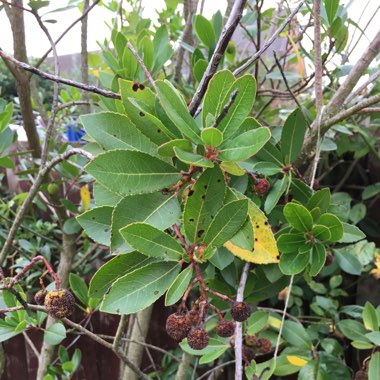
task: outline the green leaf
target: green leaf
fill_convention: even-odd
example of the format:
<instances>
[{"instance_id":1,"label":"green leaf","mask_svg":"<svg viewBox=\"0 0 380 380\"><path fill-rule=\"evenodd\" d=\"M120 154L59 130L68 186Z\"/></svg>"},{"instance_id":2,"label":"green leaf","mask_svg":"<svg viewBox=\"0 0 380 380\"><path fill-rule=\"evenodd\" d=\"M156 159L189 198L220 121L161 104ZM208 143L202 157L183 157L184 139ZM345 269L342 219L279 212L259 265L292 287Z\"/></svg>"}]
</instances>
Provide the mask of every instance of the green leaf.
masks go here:
<instances>
[{"instance_id":1,"label":"green leaf","mask_svg":"<svg viewBox=\"0 0 380 380\"><path fill-rule=\"evenodd\" d=\"M195 121L189 113L185 103L181 96L171 83L166 80L164 81L157 81L156 83L159 99L162 106L170 119L182 133L192 141L201 145L202 141L199 136L200 131Z\"/></svg>"},{"instance_id":2,"label":"green leaf","mask_svg":"<svg viewBox=\"0 0 380 380\"><path fill-rule=\"evenodd\" d=\"M376 331L377 332L372 331L374 332L367 333L366 336L371 342L377 346L380 346L380 332Z\"/></svg>"},{"instance_id":3,"label":"green leaf","mask_svg":"<svg viewBox=\"0 0 380 380\"><path fill-rule=\"evenodd\" d=\"M22 331L17 331L15 330L15 326L13 326L9 324L5 321L4 320L0 320L0 342L2 342L6 341L15 336L19 334Z\"/></svg>"},{"instance_id":4,"label":"green leaf","mask_svg":"<svg viewBox=\"0 0 380 380\"><path fill-rule=\"evenodd\" d=\"M252 335L254 335L261 331L267 324L269 316L269 313L262 311L257 311L252 314L247 321L247 334Z\"/></svg>"},{"instance_id":5,"label":"green leaf","mask_svg":"<svg viewBox=\"0 0 380 380\"><path fill-rule=\"evenodd\" d=\"M199 167L210 168L214 167L214 163L208 159L203 156L189 152L187 152L177 147L174 147L173 149L177 158L181 161L188 164Z\"/></svg>"},{"instance_id":6,"label":"green leaf","mask_svg":"<svg viewBox=\"0 0 380 380\"><path fill-rule=\"evenodd\" d=\"M62 342L66 337L66 330L63 324L61 323L54 323L47 328L44 333L44 341L49 344L52 345L56 345Z\"/></svg>"},{"instance_id":7,"label":"green leaf","mask_svg":"<svg viewBox=\"0 0 380 380\"><path fill-rule=\"evenodd\" d=\"M359 341L352 341L351 344L353 347L358 349L359 350L366 350L371 349L375 346L371 343Z\"/></svg>"},{"instance_id":8,"label":"green leaf","mask_svg":"<svg viewBox=\"0 0 380 380\"><path fill-rule=\"evenodd\" d=\"M287 275L292 275L297 274L301 272L305 269L308 264L310 260L311 251L311 247L307 245L303 247L299 248L298 252L287 253L283 253L280 257L280 261L279 266L282 272Z\"/></svg>"},{"instance_id":9,"label":"green leaf","mask_svg":"<svg viewBox=\"0 0 380 380\"><path fill-rule=\"evenodd\" d=\"M280 180L276 181L276 182L270 191L265 201L264 208L264 210L266 214L270 214L273 209L277 204L281 197L287 189L288 183L289 180L287 176L285 176Z\"/></svg>"},{"instance_id":10,"label":"green leaf","mask_svg":"<svg viewBox=\"0 0 380 380\"><path fill-rule=\"evenodd\" d=\"M143 60L148 70L151 70L152 68L154 56L154 50L153 43L149 36L145 36L140 42L140 46L142 47L143 55Z\"/></svg>"},{"instance_id":11,"label":"green leaf","mask_svg":"<svg viewBox=\"0 0 380 380\"><path fill-rule=\"evenodd\" d=\"M359 223L362 219L366 216L367 210L366 206L362 203L358 203L352 207L350 214L350 220L355 224Z\"/></svg>"},{"instance_id":12,"label":"green leaf","mask_svg":"<svg viewBox=\"0 0 380 380\"><path fill-rule=\"evenodd\" d=\"M234 101L227 114L216 128L223 132L224 138L226 140L235 134L245 119L250 113L254 103L256 91L256 82L254 76L247 74L235 80L235 81L226 94L221 104L222 108L230 101L231 94L238 89L239 91ZM212 115L216 118L221 114L221 108L219 113Z\"/></svg>"},{"instance_id":13,"label":"green leaf","mask_svg":"<svg viewBox=\"0 0 380 380\"><path fill-rule=\"evenodd\" d=\"M98 269L98 270L94 275L91 280L89 288L89 297L100 298L107 292L113 282L122 276L146 265L152 263L152 259L137 252L131 252L131 253L119 255L113 258Z\"/></svg>"},{"instance_id":14,"label":"green leaf","mask_svg":"<svg viewBox=\"0 0 380 380\"><path fill-rule=\"evenodd\" d=\"M196 34L198 38L206 47L211 48L214 46L216 39L215 33L212 25L209 20L207 20L204 16L200 15L196 15L194 21L194 27Z\"/></svg>"},{"instance_id":15,"label":"green leaf","mask_svg":"<svg viewBox=\"0 0 380 380\"><path fill-rule=\"evenodd\" d=\"M158 152L161 156L168 157L174 157L175 153L173 148L175 147L179 148L184 151L190 152L193 150L192 145L190 141L185 139L175 139L163 144L158 148Z\"/></svg>"},{"instance_id":16,"label":"green leaf","mask_svg":"<svg viewBox=\"0 0 380 380\"><path fill-rule=\"evenodd\" d=\"M323 1L326 11L326 12L330 26L333 22L339 6L339 0L325 0Z\"/></svg>"},{"instance_id":17,"label":"green leaf","mask_svg":"<svg viewBox=\"0 0 380 380\"><path fill-rule=\"evenodd\" d=\"M246 132L223 144L220 148L220 152L218 158L228 161L242 161L256 154L267 142L270 138L271 134L269 129L265 127L262 127Z\"/></svg>"},{"instance_id":18,"label":"green leaf","mask_svg":"<svg viewBox=\"0 0 380 380\"><path fill-rule=\"evenodd\" d=\"M134 249L143 254L150 257L158 257L164 259L165 261L170 260L179 261L184 252L180 244L176 240L166 233L146 223L132 223L120 230L120 233L123 237Z\"/></svg>"},{"instance_id":19,"label":"green leaf","mask_svg":"<svg viewBox=\"0 0 380 380\"><path fill-rule=\"evenodd\" d=\"M126 196L118 203L114 210L112 220L111 249L116 253L130 252L132 249L124 240L120 233L120 229L134 222L143 222L151 225L163 231L177 222L180 217L181 213L180 205L176 196L171 194L167 195L160 192L141 195Z\"/></svg>"},{"instance_id":20,"label":"green leaf","mask_svg":"<svg viewBox=\"0 0 380 380\"><path fill-rule=\"evenodd\" d=\"M312 190L302 181L298 179L294 178L293 177L290 188L294 199L304 204L308 202L308 201L312 195Z\"/></svg>"},{"instance_id":21,"label":"green leaf","mask_svg":"<svg viewBox=\"0 0 380 380\"><path fill-rule=\"evenodd\" d=\"M329 241L331 238L331 234L329 228L323 225L322 225L317 224L313 226L312 231L312 235L317 239L321 241Z\"/></svg>"},{"instance_id":22,"label":"green leaf","mask_svg":"<svg viewBox=\"0 0 380 380\"><path fill-rule=\"evenodd\" d=\"M346 223L342 223L343 227L343 237L337 242L342 243L353 243L361 240L365 238L366 236L359 228L353 225Z\"/></svg>"},{"instance_id":23,"label":"green leaf","mask_svg":"<svg viewBox=\"0 0 380 380\"><path fill-rule=\"evenodd\" d=\"M364 190L362 194L362 199L365 200L369 199L375 196L380 193L380 182L367 186Z\"/></svg>"},{"instance_id":24,"label":"green leaf","mask_svg":"<svg viewBox=\"0 0 380 380\"><path fill-rule=\"evenodd\" d=\"M339 321L337 325L339 329L343 334L345 336L349 339L352 340L356 340L360 341L369 342L365 335L367 332L362 323L361 323L357 321L346 319L348 320L345 320Z\"/></svg>"},{"instance_id":25,"label":"green leaf","mask_svg":"<svg viewBox=\"0 0 380 380\"><path fill-rule=\"evenodd\" d=\"M232 73L228 70L221 70L214 75L211 80L208 86L205 96L203 104L202 119L203 126L206 127L207 125L206 121L207 115L211 114L215 118L221 114L224 105L223 102L224 96L235 81L235 78Z\"/></svg>"},{"instance_id":26,"label":"green leaf","mask_svg":"<svg viewBox=\"0 0 380 380\"><path fill-rule=\"evenodd\" d=\"M78 222L87 233L89 237L98 243L109 246L111 241L111 229L112 213L114 208L109 206L100 206L92 209L84 213L77 217Z\"/></svg>"},{"instance_id":27,"label":"green leaf","mask_svg":"<svg viewBox=\"0 0 380 380\"><path fill-rule=\"evenodd\" d=\"M185 206L184 213L184 228L188 240L193 243L202 240L198 235L202 236L204 232L209 226L221 206L222 206L226 190L226 185L224 175L217 164L214 168L205 170L197 180L195 184L189 192Z\"/></svg>"},{"instance_id":28,"label":"green leaf","mask_svg":"<svg viewBox=\"0 0 380 380\"><path fill-rule=\"evenodd\" d=\"M14 103L10 102L2 109L1 108L0 117L0 133L4 131L4 130L9 124L12 118L14 110L13 109L13 104Z\"/></svg>"},{"instance_id":29,"label":"green leaf","mask_svg":"<svg viewBox=\"0 0 380 380\"><path fill-rule=\"evenodd\" d=\"M299 380L329 380L328 373L324 366L321 365L320 360L310 360L306 365L302 367L297 378Z\"/></svg>"},{"instance_id":30,"label":"green leaf","mask_svg":"<svg viewBox=\"0 0 380 380\"><path fill-rule=\"evenodd\" d=\"M209 261L217 268L222 271L225 268L229 265L234 261L234 257L226 248L222 247L219 247Z\"/></svg>"},{"instance_id":31,"label":"green leaf","mask_svg":"<svg viewBox=\"0 0 380 380\"><path fill-rule=\"evenodd\" d=\"M309 274L311 276L315 276L323 269L326 259L326 252L325 248L322 243L318 243L313 246L313 248L311 254L311 258Z\"/></svg>"},{"instance_id":32,"label":"green leaf","mask_svg":"<svg viewBox=\"0 0 380 380\"><path fill-rule=\"evenodd\" d=\"M87 306L88 304L88 288L83 278L78 275L74 273L70 273L69 279L70 287L70 288L78 299L82 302L83 305Z\"/></svg>"},{"instance_id":33,"label":"green leaf","mask_svg":"<svg viewBox=\"0 0 380 380\"><path fill-rule=\"evenodd\" d=\"M193 66L193 73L195 78L197 82L199 82L201 81L205 71L206 71L208 65L208 61L207 61L203 59L198 59Z\"/></svg>"},{"instance_id":34,"label":"green leaf","mask_svg":"<svg viewBox=\"0 0 380 380\"><path fill-rule=\"evenodd\" d=\"M86 166L86 171L90 174L100 183L112 191L128 194L148 193L156 190L160 190L177 182L181 177L176 168L157 158L138 151L117 150L107 152L98 156Z\"/></svg>"},{"instance_id":35,"label":"green leaf","mask_svg":"<svg viewBox=\"0 0 380 380\"><path fill-rule=\"evenodd\" d=\"M246 220L248 209L248 201L244 199L231 202L222 207L216 215L206 232L203 240L208 246L220 247L227 241L231 239L240 228Z\"/></svg>"},{"instance_id":36,"label":"green leaf","mask_svg":"<svg viewBox=\"0 0 380 380\"><path fill-rule=\"evenodd\" d=\"M119 149L136 150L148 153L152 155L157 155L157 145L153 143L139 130L135 126L127 116L121 114L110 112L103 112L94 114L84 115L80 117L80 121L84 126L86 133L90 136L102 147L107 150Z\"/></svg>"},{"instance_id":37,"label":"green leaf","mask_svg":"<svg viewBox=\"0 0 380 380\"><path fill-rule=\"evenodd\" d=\"M220 145L223 141L223 134L217 129L213 127L209 127L202 130L201 135L202 141L207 145L212 147L216 147Z\"/></svg>"},{"instance_id":38,"label":"green leaf","mask_svg":"<svg viewBox=\"0 0 380 380\"><path fill-rule=\"evenodd\" d=\"M110 292L105 295L100 308L102 311L114 314L132 314L144 309L153 303L164 294L177 275L180 270L178 263L168 262L153 263L129 273L115 281L112 286Z\"/></svg>"},{"instance_id":39,"label":"green leaf","mask_svg":"<svg viewBox=\"0 0 380 380\"><path fill-rule=\"evenodd\" d=\"M311 231L313 225L313 221L312 216L308 210L303 206L299 204L291 202L293 203L287 203L284 208L283 212L285 217L290 225L300 232L306 232Z\"/></svg>"},{"instance_id":40,"label":"green leaf","mask_svg":"<svg viewBox=\"0 0 380 380\"><path fill-rule=\"evenodd\" d=\"M379 331L379 322L377 316L375 307L369 302L367 301L364 307L362 315L363 322L366 329L372 331ZM377 344L380 345L380 343Z\"/></svg>"},{"instance_id":41,"label":"green leaf","mask_svg":"<svg viewBox=\"0 0 380 380\"><path fill-rule=\"evenodd\" d=\"M186 290L189 285L193 275L193 266L189 266L178 275L170 286L166 294L165 299L165 306L169 306L175 304L184 294Z\"/></svg>"},{"instance_id":42,"label":"green leaf","mask_svg":"<svg viewBox=\"0 0 380 380\"><path fill-rule=\"evenodd\" d=\"M283 166L282 161L282 157L281 153L278 149L272 142L272 139L265 144L265 146L257 153L256 157L265 162L270 162L278 166L278 167L282 167Z\"/></svg>"},{"instance_id":43,"label":"green leaf","mask_svg":"<svg viewBox=\"0 0 380 380\"><path fill-rule=\"evenodd\" d=\"M318 224L326 226L329 230L331 235L330 241L332 242L336 242L340 240L343 236L343 227L342 223L339 219L339 218L332 214L327 213L322 215L318 221Z\"/></svg>"},{"instance_id":44,"label":"green leaf","mask_svg":"<svg viewBox=\"0 0 380 380\"><path fill-rule=\"evenodd\" d=\"M14 163L12 159L8 157L0 157L0 167L11 169L15 168L14 167Z\"/></svg>"},{"instance_id":45,"label":"green leaf","mask_svg":"<svg viewBox=\"0 0 380 380\"><path fill-rule=\"evenodd\" d=\"M64 223L63 227L63 231L67 234L74 234L78 233L81 229L81 225L79 224L75 218L68 218Z\"/></svg>"},{"instance_id":46,"label":"green leaf","mask_svg":"<svg viewBox=\"0 0 380 380\"><path fill-rule=\"evenodd\" d=\"M285 253L291 253L298 252L299 248L300 248L305 245L305 238L303 233L284 233L279 236L279 237L277 241L277 245L280 252Z\"/></svg>"},{"instance_id":47,"label":"green leaf","mask_svg":"<svg viewBox=\"0 0 380 380\"><path fill-rule=\"evenodd\" d=\"M282 170L282 168L277 164L270 162L258 162L258 163L254 165L254 171L259 173L265 176L269 176L277 174L281 172Z\"/></svg>"},{"instance_id":48,"label":"green leaf","mask_svg":"<svg viewBox=\"0 0 380 380\"><path fill-rule=\"evenodd\" d=\"M371 357L368 367L368 380L377 380L379 379L380 367L380 352L374 352Z\"/></svg>"},{"instance_id":49,"label":"green leaf","mask_svg":"<svg viewBox=\"0 0 380 380\"><path fill-rule=\"evenodd\" d=\"M169 36L166 25L163 25L156 30L153 41L154 60L153 64L152 73L153 74L160 69L165 62L170 58L173 52L170 42Z\"/></svg>"},{"instance_id":50,"label":"green leaf","mask_svg":"<svg viewBox=\"0 0 380 380\"><path fill-rule=\"evenodd\" d=\"M334 256L340 268L347 273L359 276L361 274L363 267L360 261L352 254L348 252L345 253L338 250L334 250Z\"/></svg>"},{"instance_id":51,"label":"green leaf","mask_svg":"<svg viewBox=\"0 0 380 380\"><path fill-rule=\"evenodd\" d=\"M284 164L290 164L294 162L300 154L302 147L307 126L306 122L301 111L302 110L297 109L290 114L285 122L284 126L282 130L281 139L281 150Z\"/></svg>"},{"instance_id":52,"label":"green leaf","mask_svg":"<svg viewBox=\"0 0 380 380\"><path fill-rule=\"evenodd\" d=\"M100 207L101 206L116 206L116 205L123 197L123 196L117 193L111 192L110 190L103 186L98 183L94 183L93 188L93 195L96 206Z\"/></svg>"},{"instance_id":53,"label":"green leaf","mask_svg":"<svg viewBox=\"0 0 380 380\"><path fill-rule=\"evenodd\" d=\"M215 352L216 351L224 347L224 348L228 349L229 348L229 344L224 339L220 338L216 339L217 338L209 338L209 343L207 347L201 350L195 350L191 348L190 347L187 342L187 340L184 340L179 344L182 350L192 355L204 355Z\"/></svg>"},{"instance_id":54,"label":"green leaf","mask_svg":"<svg viewBox=\"0 0 380 380\"><path fill-rule=\"evenodd\" d=\"M214 361L221 356L227 351L228 347L222 347L218 349L217 349L202 356L199 361L199 364L205 364L210 363Z\"/></svg>"},{"instance_id":55,"label":"green leaf","mask_svg":"<svg viewBox=\"0 0 380 380\"><path fill-rule=\"evenodd\" d=\"M323 188L312 195L310 199L307 204L307 208L311 211L315 208L319 208L322 213L326 212L330 204L331 194L330 195L330 190L327 188Z\"/></svg>"},{"instance_id":56,"label":"green leaf","mask_svg":"<svg viewBox=\"0 0 380 380\"><path fill-rule=\"evenodd\" d=\"M312 346L312 342L310 337L303 326L299 323L292 321L287 320L284 324L283 333L283 338L291 345L296 347L300 349L310 350Z\"/></svg>"},{"instance_id":57,"label":"green leaf","mask_svg":"<svg viewBox=\"0 0 380 380\"><path fill-rule=\"evenodd\" d=\"M222 161L220 165L220 168L229 173L235 176L242 176L246 173L244 169L235 162Z\"/></svg>"}]
</instances>

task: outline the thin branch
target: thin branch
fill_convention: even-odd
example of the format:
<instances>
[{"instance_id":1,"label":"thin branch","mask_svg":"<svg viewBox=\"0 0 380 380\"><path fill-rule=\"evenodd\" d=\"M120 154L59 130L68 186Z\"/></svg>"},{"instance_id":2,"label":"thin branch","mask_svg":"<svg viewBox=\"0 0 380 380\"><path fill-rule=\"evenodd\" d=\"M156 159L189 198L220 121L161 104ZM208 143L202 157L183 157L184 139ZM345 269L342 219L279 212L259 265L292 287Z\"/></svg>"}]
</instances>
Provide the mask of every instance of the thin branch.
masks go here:
<instances>
[{"instance_id":1,"label":"thin branch","mask_svg":"<svg viewBox=\"0 0 380 380\"><path fill-rule=\"evenodd\" d=\"M24 330L23 335L26 341L32 350L35 356L38 358L40 357L39 351L38 351L33 342L27 334Z\"/></svg>"},{"instance_id":2,"label":"thin branch","mask_svg":"<svg viewBox=\"0 0 380 380\"><path fill-rule=\"evenodd\" d=\"M137 52L131 44L132 43L128 42L127 46L132 53L135 57L142 68L144 72L146 77L149 81L152 86L157 93L158 91L157 87L150 73L141 57L139 56Z\"/></svg>"},{"instance_id":3,"label":"thin branch","mask_svg":"<svg viewBox=\"0 0 380 380\"><path fill-rule=\"evenodd\" d=\"M56 165L74 155L81 155L91 160L93 159L93 156L88 152L78 148L74 148L67 151L60 155L58 155L49 162L47 163L45 167L41 168L37 176L36 180L30 189L23 203L19 209L13 222L13 224L9 231L7 238L0 253L0 266L2 265L12 245L13 240L22 221L26 212L31 204L46 176Z\"/></svg>"},{"instance_id":4,"label":"thin branch","mask_svg":"<svg viewBox=\"0 0 380 380\"><path fill-rule=\"evenodd\" d=\"M237 96L239 92L239 89L236 89L236 90L232 92L228 102L227 103L223 108L222 112L220 114L217 118L214 123L211 127L212 127L216 128L222 121L227 115Z\"/></svg>"},{"instance_id":5,"label":"thin branch","mask_svg":"<svg viewBox=\"0 0 380 380\"><path fill-rule=\"evenodd\" d=\"M235 366L235 380L242 380L243 376L242 353L242 343L243 337L242 330L243 322L236 322L235 333L235 348L234 346L236 363ZM242 302L244 299L244 292L247 280L250 267L250 263L246 262L243 268L237 293L236 300L238 302Z\"/></svg>"},{"instance_id":6,"label":"thin branch","mask_svg":"<svg viewBox=\"0 0 380 380\"><path fill-rule=\"evenodd\" d=\"M60 42L65 35L79 22L88 15L88 13L102 0L94 0L93 4L82 13L82 15L66 28L63 32L54 43L56 45ZM52 48L50 47L45 54L41 57L37 63L36 62L35 68L38 68L44 61L50 53L51 51L52 53Z\"/></svg>"},{"instance_id":7,"label":"thin branch","mask_svg":"<svg viewBox=\"0 0 380 380\"><path fill-rule=\"evenodd\" d=\"M235 363L235 360L231 360L223 363L219 365L214 367L206 372L197 379L197 380L201 380L207 378L207 376L208 376L219 369Z\"/></svg>"},{"instance_id":8,"label":"thin branch","mask_svg":"<svg viewBox=\"0 0 380 380\"><path fill-rule=\"evenodd\" d=\"M121 340L122 338L127 324L128 318L126 315L121 315L117 330L113 343L113 350L118 350L120 347Z\"/></svg>"},{"instance_id":9,"label":"thin branch","mask_svg":"<svg viewBox=\"0 0 380 380\"><path fill-rule=\"evenodd\" d=\"M189 111L192 116L194 116L198 108L207 89L209 83L211 79L217 70L220 61L235 30L238 25L242 15L247 0L235 0L234 6L228 19L224 27L220 37L217 43L213 54L205 72L193 97L189 106Z\"/></svg>"},{"instance_id":10,"label":"thin branch","mask_svg":"<svg viewBox=\"0 0 380 380\"><path fill-rule=\"evenodd\" d=\"M373 74L369 77L367 81L360 86L348 96L344 103L345 104L349 103L355 98L364 90L366 89L368 85L373 84L375 84L377 80L380 76L380 70L379 70Z\"/></svg>"},{"instance_id":11,"label":"thin branch","mask_svg":"<svg viewBox=\"0 0 380 380\"><path fill-rule=\"evenodd\" d=\"M233 73L236 76L240 74L253 64L272 44L283 30L291 21L296 14L306 1L307 0L302 0L298 5L284 21L281 25L265 43L259 51L258 51L248 60L241 66L236 69Z\"/></svg>"},{"instance_id":12,"label":"thin branch","mask_svg":"<svg viewBox=\"0 0 380 380\"><path fill-rule=\"evenodd\" d=\"M37 75L45 79L53 81L59 83L78 88L86 91L95 93L101 95L105 97L116 99L121 99L120 95L111 91L104 90L92 85L85 85L82 83L71 80L53 75L45 72L41 70L26 63L18 61L14 57L10 56L0 49L0 57L9 61L15 64L19 68Z\"/></svg>"},{"instance_id":13,"label":"thin branch","mask_svg":"<svg viewBox=\"0 0 380 380\"><path fill-rule=\"evenodd\" d=\"M58 106L57 107L57 112L58 112L66 108L68 108L74 106L84 105L88 105L92 104L88 101L68 101L70 102L66 102Z\"/></svg>"}]
</instances>

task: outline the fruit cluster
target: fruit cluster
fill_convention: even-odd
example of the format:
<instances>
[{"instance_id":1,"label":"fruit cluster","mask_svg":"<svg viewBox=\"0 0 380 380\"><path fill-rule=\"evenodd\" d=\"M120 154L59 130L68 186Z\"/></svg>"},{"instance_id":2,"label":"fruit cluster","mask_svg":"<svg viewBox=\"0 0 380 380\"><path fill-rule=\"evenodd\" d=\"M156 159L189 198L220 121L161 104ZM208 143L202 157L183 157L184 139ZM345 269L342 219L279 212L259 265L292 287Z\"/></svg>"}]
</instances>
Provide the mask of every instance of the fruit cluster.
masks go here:
<instances>
[{"instance_id":1,"label":"fruit cluster","mask_svg":"<svg viewBox=\"0 0 380 380\"><path fill-rule=\"evenodd\" d=\"M170 315L169 316L166 321L166 331L171 338L178 342L187 337L187 341L190 347L195 350L201 350L207 347L209 340L208 332L203 328L204 320L202 311L196 307L187 312L179 311ZM234 322L227 320L219 313L219 319L215 331L217 335L227 338L233 336L235 331L235 326ZM234 302L231 309L231 314L234 320L238 322L242 322L249 318L250 314L250 307L243 302Z\"/></svg>"}]
</instances>

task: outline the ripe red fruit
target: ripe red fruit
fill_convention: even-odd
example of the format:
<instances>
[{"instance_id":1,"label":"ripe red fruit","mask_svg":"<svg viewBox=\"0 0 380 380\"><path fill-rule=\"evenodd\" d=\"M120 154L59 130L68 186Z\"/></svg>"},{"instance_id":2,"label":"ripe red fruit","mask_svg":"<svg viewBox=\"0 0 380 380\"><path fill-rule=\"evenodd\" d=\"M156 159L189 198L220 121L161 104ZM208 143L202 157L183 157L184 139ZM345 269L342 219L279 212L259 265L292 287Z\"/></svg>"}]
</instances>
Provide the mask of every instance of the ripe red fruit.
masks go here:
<instances>
[{"instance_id":1,"label":"ripe red fruit","mask_svg":"<svg viewBox=\"0 0 380 380\"><path fill-rule=\"evenodd\" d=\"M258 179L254 186L254 190L259 196L263 196L267 194L269 192L270 186L268 180L264 179Z\"/></svg>"},{"instance_id":2,"label":"ripe red fruit","mask_svg":"<svg viewBox=\"0 0 380 380\"><path fill-rule=\"evenodd\" d=\"M53 317L59 319L70 317L73 312L75 307L75 299L73 295L69 290L65 289L59 289L61 290L56 290L48 292L45 297L44 303L47 313Z\"/></svg>"},{"instance_id":3,"label":"ripe red fruit","mask_svg":"<svg viewBox=\"0 0 380 380\"><path fill-rule=\"evenodd\" d=\"M185 313L177 313L179 312L172 314L167 318L166 323L166 330L169 336L173 339L179 342L180 341L186 337L191 328L191 325Z\"/></svg>"},{"instance_id":4,"label":"ripe red fruit","mask_svg":"<svg viewBox=\"0 0 380 380\"><path fill-rule=\"evenodd\" d=\"M219 320L216 327L216 334L222 337L230 337L234 334L235 330L234 322L226 320L222 319L223 320Z\"/></svg>"},{"instance_id":5,"label":"ripe red fruit","mask_svg":"<svg viewBox=\"0 0 380 380\"><path fill-rule=\"evenodd\" d=\"M189 346L193 349L196 350L201 350L207 347L207 346L209 342L209 336L207 332L202 328L197 327L193 329L189 332L187 337Z\"/></svg>"},{"instance_id":6,"label":"ripe red fruit","mask_svg":"<svg viewBox=\"0 0 380 380\"><path fill-rule=\"evenodd\" d=\"M245 303L243 302L235 302L232 307L231 312L232 316L235 321L242 322L248 319L251 313L250 307Z\"/></svg>"}]
</instances>

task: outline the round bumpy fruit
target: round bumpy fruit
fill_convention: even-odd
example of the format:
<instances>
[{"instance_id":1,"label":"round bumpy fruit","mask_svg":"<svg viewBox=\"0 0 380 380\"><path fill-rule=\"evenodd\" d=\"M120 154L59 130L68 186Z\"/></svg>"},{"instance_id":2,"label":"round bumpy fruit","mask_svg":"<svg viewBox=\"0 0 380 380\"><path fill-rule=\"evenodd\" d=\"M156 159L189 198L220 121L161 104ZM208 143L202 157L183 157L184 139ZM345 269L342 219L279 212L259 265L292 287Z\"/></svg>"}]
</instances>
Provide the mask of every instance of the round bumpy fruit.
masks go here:
<instances>
[{"instance_id":1,"label":"round bumpy fruit","mask_svg":"<svg viewBox=\"0 0 380 380\"><path fill-rule=\"evenodd\" d=\"M243 352L242 352L244 360L248 363L250 364L252 360L256 359L255 358L255 354L254 351L250 348L246 346L243 346Z\"/></svg>"},{"instance_id":2,"label":"round bumpy fruit","mask_svg":"<svg viewBox=\"0 0 380 380\"><path fill-rule=\"evenodd\" d=\"M188 337L188 343L191 348L195 350L201 350L207 347L207 346L209 342L209 336L207 332L202 328L196 328L191 330L188 334L187 339Z\"/></svg>"},{"instance_id":3,"label":"round bumpy fruit","mask_svg":"<svg viewBox=\"0 0 380 380\"><path fill-rule=\"evenodd\" d=\"M35 294L34 298L35 302L39 305L44 305L46 294L47 296L47 290L45 289L41 289Z\"/></svg>"},{"instance_id":4,"label":"round bumpy fruit","mask_svg":"<svg viewBox=\"0 0 380 380\"><path fill-rule=\"evenodd\" d=\"M56 290L48 292L45 298L44 303L47 313L53 317L59 319L66 318L70 316L73 312L75 307L75 299L73 295L69 290L65 289L59 289L61 290Z\"/></svg>"},{"instance_id":5,"label":"round bumpy fruit","mask_svg":"<svg viewBox=\"0 0 380 380\"><path fill-rule=\"evenodd\" d=\"M242 322L248 319L251 313L250 307L245 303L243 302L235 302L233 305L231 312L232 316L235 321Z\"/></svg>"},{"instance_id":6,"label":"round bumpy fruit","mask_svg":"<svg viewBox=\"0 0 380 380\"><path fill-rule=\"evenodd\" d=\"M256 346L260 352L265 354L270 352L272 348L272 344L270 340L265 338L261 338L257 340L256 345Z\"/></svg>"},{"instance_id":7,"label":"round bumpy fruit","mask_svg":"<svg viewBox=\"0 0 380 380\"><path fill-rule=\"evenodd\" d=\"M268 180L264 179L260 179L254 186L254 190L259 196L263 196L267 194L269 192L270 186Z\"/></svg>"},{"instance_id":8,"label":"round bumpy fruit","mask_svg":"<svg viewBox=\"0 0 380 380\"><path fill-rule=\"evenodd\" d=\"M216 334L222 337L230 337L234 334L235 330L234 322L226 320L222 319L223 320L218 321L216 328Z\"/></svg>"},{"instance_id":9,"label":"round bumpy fruit","mask_svg":"<svg viewBox=\"0 0 380 380\"><path fill-rule=\"evenodd\" d=\"M169 315L169 316L166 321L166 330L169 336L173 339L179 342L180 341L186 337L191 328L191 325L185 313L176 313Z\"/></svg>"},{"instance_id":10,"label":"round bumpy fruit","mask_svg":"<svg viewBox=\"0 0 380 380\"><path fill-rule=\"evenodd\" d=\"M248 335L246 336L245 337L245 341L246 345L251 346L255 345L257 341L257 339L255 335Z\"/></svg>"}]
</instances>

